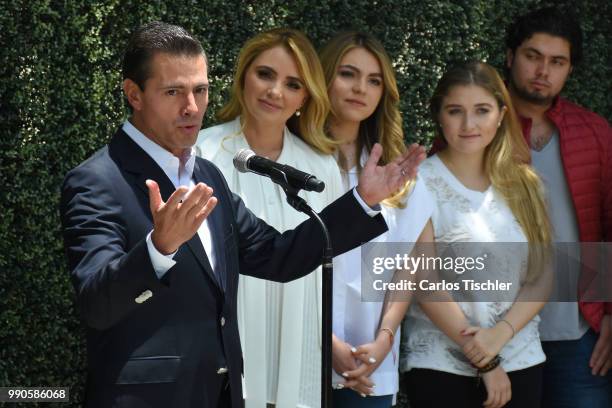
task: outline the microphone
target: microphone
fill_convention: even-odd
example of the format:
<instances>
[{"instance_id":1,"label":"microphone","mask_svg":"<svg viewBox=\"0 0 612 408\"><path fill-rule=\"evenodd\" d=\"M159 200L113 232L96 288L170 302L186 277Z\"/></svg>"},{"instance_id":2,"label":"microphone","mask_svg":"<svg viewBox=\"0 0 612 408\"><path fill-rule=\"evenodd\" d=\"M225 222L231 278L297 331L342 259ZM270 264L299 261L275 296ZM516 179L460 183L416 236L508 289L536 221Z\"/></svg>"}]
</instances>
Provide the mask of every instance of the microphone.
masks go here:
<instances>
[{"instance_id":1,"label":"microphone","mask_svg":"<svg viewBox=\"0 0 612 408\"><path fill-rule=\"evenodd\" d=\"M273 161L257 155L250 149L242 149L234 155L233 161L234 167L241 173L250 172L268 177L274 182L284 187L320 192L324 190L325 184L313 175L303 172L287 165L277 163Z\"/></svg>"}]
</instances>

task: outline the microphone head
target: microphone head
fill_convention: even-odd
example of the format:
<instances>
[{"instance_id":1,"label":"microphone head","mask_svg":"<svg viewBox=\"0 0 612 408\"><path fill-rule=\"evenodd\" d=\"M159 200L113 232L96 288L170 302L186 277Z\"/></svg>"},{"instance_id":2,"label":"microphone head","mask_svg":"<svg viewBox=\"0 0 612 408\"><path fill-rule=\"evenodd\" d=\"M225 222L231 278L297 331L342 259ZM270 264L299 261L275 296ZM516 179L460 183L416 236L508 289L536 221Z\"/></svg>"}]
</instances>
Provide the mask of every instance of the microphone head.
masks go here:
<instances>
[{"instance_id":1,"label":"microphone head","mask_svg":"<svg viewBox=\"0 0 612 408\"><path fill-rule=\"evenodd\" d=\"M240 172L245 173L249 171L247 163L249 159L256 155L253 151L249 149L240 149L235 155L233 159L233 163L235 168Z\"/></svg>"}]
</instances>

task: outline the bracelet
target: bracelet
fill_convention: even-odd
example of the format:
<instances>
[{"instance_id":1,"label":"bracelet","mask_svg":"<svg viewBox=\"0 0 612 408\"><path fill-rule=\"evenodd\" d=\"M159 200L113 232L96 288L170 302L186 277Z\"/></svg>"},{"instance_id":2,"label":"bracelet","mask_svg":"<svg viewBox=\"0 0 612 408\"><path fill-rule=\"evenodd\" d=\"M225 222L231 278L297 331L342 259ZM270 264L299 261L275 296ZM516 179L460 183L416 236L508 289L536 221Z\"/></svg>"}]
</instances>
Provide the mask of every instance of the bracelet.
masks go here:
<instances>
[{"instance_id":1,"label":"bracelet","mask_svg":"<svg viewBox=\"0 0 612 408\"><path fill-rule=\"evenodd\" d=\"M380 328L378 331L378 333L383 332L383 331L388 333L390 337L390 342L391 352L393 357L393 361L395 364L396 358L396 354L394 348L393 350L394 340L394 332L390 328L384 327L386 328Z\"/></svg>"},{"instance_id":2,"label":"bracelet","mask_svg":"<svg viewBox=\"0 0 612 408\"><path fill-rule=\"evenodd\" d=\"M479 376L480 376L485 373L489 372L497 368L500 364L502 360L501 356L498 354L485 366L481 368L477 368L477 372Z\"/></svg>"},{"instance_id":3,"label":"bracelet","mask_svg":"<svg viewBox=\"0 0 612 408\"><path fill-rule=\"evenodd\" d=\"M516 332L514 327L509 321L505 319L501 319L500 322L504 322L511 328L512 332L512 339L515 336Z\"/></svg>"},{"instance_id":4,"label":"bracelet","mask_svg":"<svg viewBox=\"0 0 612 408\"><path fill-rule=\"evenodd\" d=\"M393 331L389 328L385 327L386 328L380 328L378 332L383 332L383 331L388 333L390 337L390 344L393 345L394 341L394 335Z\"/></svg>"}]
</instances>

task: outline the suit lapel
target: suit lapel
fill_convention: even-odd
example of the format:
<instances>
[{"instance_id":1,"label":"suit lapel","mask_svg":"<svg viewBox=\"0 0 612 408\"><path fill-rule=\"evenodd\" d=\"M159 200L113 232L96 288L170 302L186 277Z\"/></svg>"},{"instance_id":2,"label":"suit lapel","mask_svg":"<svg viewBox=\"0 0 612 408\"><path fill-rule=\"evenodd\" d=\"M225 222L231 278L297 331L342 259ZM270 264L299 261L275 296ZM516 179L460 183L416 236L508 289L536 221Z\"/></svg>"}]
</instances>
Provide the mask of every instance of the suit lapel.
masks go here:
<instances>
[{"instance_id":1,"label":"suit lapel","mask_svg":"<svg viewBox=\"0 0 612 408\"><path fill-rule=\"evenodd\" d=\"M136 187L142 191L148 198L149 192L145 182L148 178L157 182L159 186L162 199L166 202L175 189L173 184L163 171L148 154L135 143L124 131L120 129L115 134L109 145L109 153L114 160L117 160L121 168L134 175Z\"/></svg>"},{"instance_id":2,"label":"suit lapel","mask_svg":"<svg viewBox=\"0 0 612 408\"><path fill-rule=\"evenodd\" d=\"M218 278L214 272L212 268L207 255L197 232L191 239L187 241L187 245L192 252L195 256L198 262L206 272L217 287L221 290L221 286Z\"/></svg>"},{"instance_id":3,"label":"suit lapel","mask_svg":"<svg viewBox=\"0 0 612 408\"><path fill-rule=\"evenodd\" d=\"M162 199L166 202L171 194L175 191L175 187L165 173L149 155L143 150L120 128L114 136L109 145L109 153L112 158L118 162L119 166L128 172L133 174L136 186L146 197L147 204L149 193L145 181L149 179L156 181L159 186ZM197 232L191 239L187 241L187 245L194 255L197 261L206 272L217 287L221 290L221 286L219 281L213 271L206 253ZM151 212L147 212L147 216L152 220Z\"/></svg>"}]
</instances>

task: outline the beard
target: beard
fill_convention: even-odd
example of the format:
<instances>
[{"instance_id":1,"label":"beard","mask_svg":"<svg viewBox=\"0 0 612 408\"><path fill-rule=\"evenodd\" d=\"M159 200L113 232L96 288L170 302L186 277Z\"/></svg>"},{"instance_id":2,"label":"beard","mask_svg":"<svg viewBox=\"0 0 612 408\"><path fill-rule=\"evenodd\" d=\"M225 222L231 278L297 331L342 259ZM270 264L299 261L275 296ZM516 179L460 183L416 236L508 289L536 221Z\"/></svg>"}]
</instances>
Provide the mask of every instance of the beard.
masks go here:
<instances>
[{"instance_id":1,"label":"beard","mask_svg":"<svg viewBox=\"0 0 612 408\"><path fill-rule=\"evenodd\" d=\"M524 86L520 86L516 83L512 74L511 73L509 80L509 85L517 96L522 99L530 103L543 106L549 106L558 95L544 95L536 91L530 91Z\"/></svg>"}]
</instances>

